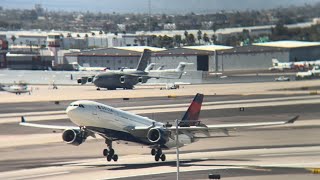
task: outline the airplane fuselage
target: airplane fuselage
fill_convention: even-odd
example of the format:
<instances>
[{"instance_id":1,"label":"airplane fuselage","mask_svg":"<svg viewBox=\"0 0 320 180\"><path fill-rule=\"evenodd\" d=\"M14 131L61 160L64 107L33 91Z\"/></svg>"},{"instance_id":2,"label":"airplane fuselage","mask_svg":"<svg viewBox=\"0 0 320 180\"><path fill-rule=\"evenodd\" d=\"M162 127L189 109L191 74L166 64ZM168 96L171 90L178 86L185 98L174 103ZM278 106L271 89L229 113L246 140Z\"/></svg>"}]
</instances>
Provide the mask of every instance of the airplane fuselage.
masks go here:
<instances>
[{"instance_id":1,"label":"airplane fuselage","mask_svg":"<svg viewBox=\"0 0 320 180\"><path fill-rule=\"evenodd\" d=\"M106 136L115 140L120 140L138 143L146 145L156 145L150 142L147 138L145 132L139 134L138 130L136 134L132 129L136 127L149 127L164 128L164 124L151 119L118 109L114 108L110 106L92 101L83 100L71 103L66 110L66 112L71 121L78 126L85 127L97 133L102 134ZM180 147L191 143L192 141L190 137L180 133L179 138L179 145ZM169 137L169 141L161 147L169 148L176 147L176 143L174 139L170 138Z\"/></svg>"},{"instance_id":2,"label":"airplane fuselage","mask_svg":"<svg viewBox=\"0 0 320 180\"><path fill-rule=\"evenodd\" d=\"M77 101L70 104L66 111L68 116L72 122L79 126L85 127L96 132L104 134L111 138L122 140L137 142L147 144L151 144L145 139L140 139L134 136L130 133L130 129L137 127L151 127L153 124L158 127L163 127L163 124L155 121L148 118L137 115L99 103L91 101Z\"/></svg>"},{"instance_id":3,"label":"airplane fuselage","mask_svg":"<svg viewBox=\"0 0 320 180\"><path fill-rule=\"evenodd\" d=\"M94 77L93 82L96 87L102 88L113 89L120 88L129 89L133 89L134 85L138 84L139 83L144 83L146 82L148 78L142 75L146 74L144 73L138 73L135 71L129 72L131 71L125 71L125 73L118 72L120 73L108 72L102 73ZM134 76L128 75L125 74L131 74L129 73L134 74ZM142 74L141 75L141 76L138 75Z\"/></svg>"}]
</instances>

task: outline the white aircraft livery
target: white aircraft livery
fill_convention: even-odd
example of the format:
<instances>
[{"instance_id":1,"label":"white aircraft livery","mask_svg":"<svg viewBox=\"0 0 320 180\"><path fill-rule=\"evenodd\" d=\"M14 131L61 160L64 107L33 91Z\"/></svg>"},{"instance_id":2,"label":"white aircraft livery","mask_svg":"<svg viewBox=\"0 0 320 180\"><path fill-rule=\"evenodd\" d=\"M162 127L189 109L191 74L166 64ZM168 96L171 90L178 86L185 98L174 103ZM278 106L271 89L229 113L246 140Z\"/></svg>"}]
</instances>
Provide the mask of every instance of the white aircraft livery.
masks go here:
<instances>
[{"instance_id":1,"label":"white aircraft livery","mask_svg":"<svg viewBox=\"0 0 320 180\"><path fill-rule=\"evenodd\" d=\"M107 145L107 149L103 149L103 154L107 159L107 161L118 161L118 156L112 146L112 142L120 140L124 141L133 142L149 146L151 149L151 155L154 156L155 161L165 161L166 157L162 150L172 148L179 146L180 147L189 144L202 137L210 137L210 131L221 131L228 135L228 130L236 128L246 128L262 126L281 125L294 122L298 117L298 115L287 121L249 123L233 124L205 125L199 121L199 116L204 95L198 93L194 98L177 127L150 119L145 117L121 110L107 105L92 101L85 100L81 100L73 102L67 107L66 111L67 115L76 126L62 126L38 124L26 122L23 116L20 125L42 128L46 128L64 130L62 134L62 138L66 143L74 145L79 145L85 142L86 138L90 136L94 137L97 134L103 137ZM178 136L178 143L174 138ZM176 134L176 127L178 130L178 135Z\"/></svg>"}]
</instances>

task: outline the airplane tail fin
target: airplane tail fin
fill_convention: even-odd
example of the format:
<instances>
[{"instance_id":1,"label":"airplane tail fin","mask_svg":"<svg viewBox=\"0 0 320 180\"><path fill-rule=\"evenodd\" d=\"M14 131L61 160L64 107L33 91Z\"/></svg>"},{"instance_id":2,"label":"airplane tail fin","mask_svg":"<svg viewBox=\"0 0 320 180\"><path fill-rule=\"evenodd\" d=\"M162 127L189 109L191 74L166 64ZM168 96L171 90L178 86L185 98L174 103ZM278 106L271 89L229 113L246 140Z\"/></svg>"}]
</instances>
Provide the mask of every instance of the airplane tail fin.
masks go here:
<instances>
[{"instance_id":1,"label":"airplane tail fin","mask_svg":"<svg viewBox=\"0 0 320 180\"><path fill-rule=\"evenodd\" d=\"M199 116L201 109L202 104L204 96L203 94L197 93L190 105L188 109L185 113L182 119L179 124L179 126L193 126L198 124L199 122Z\"/></svg>"},{"instance_id":2,"label":"airplane tail fin","mask_svg":"<svg viewBox=\"0 0 320 180\"><path fill-rule=\"evenodd\" d=\"M278 66L279 61L277 60L279 59L273 58L272 59L272 65L274 66Z\"/></svg>"},{"instance_id":3,"label":"airplane tail fin","mask_svg":"<svg viewBox=\"0 0 320 180\"><path fill-rule=\"evenodd\" d=\"M146 67L145 72L147 72L153 69L155 65L155 63L151 63Z\"/></svg>"},{"instance_id":4,"label":"airplane tail fin","mask_svg":"<svg viewBox=\"0 0 320 180\"><path fill-rule=\"evenodd\" d=\"M71 64L74 70L80 71L84 68L76 62L75 62L71 63Z\"/></svg>"},{"instance_id":5,"label":"airplane tail fin","mask_svg":"<svg viewBox=\"0 0 320 180\"><path fill-rule=\"evenodd\" d=\"M187 64L188 63L182 62L181 61L176 69L176 71L181 72L183 72Z\"/></svg>"},{"instance_id":6,"label":"airplane tail fin","mask_svg":"<svg viewBox=\"0 0 320 180\"><path fill-rule=\"evenodd\" d=\"M140 71L144 71L145 70L147 66L149 61L150 61L151 57L151 50L147 49L144 49L144 50L140 58L138 65L136 69Z\"/></svg>"},{"instance_id":7,"label":"airplane tail fin","mask_svg":"<svg viewBox=\"0 0 320 180\"><path fill-rule=\"evenodd\" d=\"M164 69L164 65L160 66L157 70L163 70Z\"/></svg>"}]
</instances>

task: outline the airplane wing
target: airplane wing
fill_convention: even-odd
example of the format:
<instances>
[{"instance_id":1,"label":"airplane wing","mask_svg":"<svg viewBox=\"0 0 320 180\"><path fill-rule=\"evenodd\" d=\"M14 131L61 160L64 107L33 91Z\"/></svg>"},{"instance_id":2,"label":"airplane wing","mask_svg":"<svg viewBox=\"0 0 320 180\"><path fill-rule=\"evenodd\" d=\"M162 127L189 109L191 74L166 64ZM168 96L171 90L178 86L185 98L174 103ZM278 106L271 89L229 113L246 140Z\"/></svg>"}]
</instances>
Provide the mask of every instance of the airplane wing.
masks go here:
<instances>
[{"instance_id":1,"label":"airplane wing","mask_svg":"<svg viewBox=\"0 0 320 180\"><path fill-rule=\"evenodd\" d=\"M244 123L230 124L210 125L205 125L203 124L198 126L194 126L178 127L178 130L191 132L195 132L197 131L201 132L205 131L208 132L217 130L221 130L227 134L228 136L228 131L231 130L238 129L242 129L258 127L267 126L273 126L280 125L291 124L295 122L299 117L300 116L296 116L286 121L267 122L251 123ZM176 130L176 126L170 126L172 127L168 127L167 130L174 131Z\"/></svg>"},{"instance_id":2,"label":"airplane wing","mask_svg":"<svg viewBox=\"0 0 320 180\"><path fill-rule=\"evenodd\" d=\"M76 130L80 130L80 128L76 126L66 126L50 125L40 124L34 123L30 123L26 122L25 118L22 115L21 119L21 123L20 121L19 125L24 126L32 127L41 128L51 129L60 130L72 129Z\"/></svg>"}]
</instances>

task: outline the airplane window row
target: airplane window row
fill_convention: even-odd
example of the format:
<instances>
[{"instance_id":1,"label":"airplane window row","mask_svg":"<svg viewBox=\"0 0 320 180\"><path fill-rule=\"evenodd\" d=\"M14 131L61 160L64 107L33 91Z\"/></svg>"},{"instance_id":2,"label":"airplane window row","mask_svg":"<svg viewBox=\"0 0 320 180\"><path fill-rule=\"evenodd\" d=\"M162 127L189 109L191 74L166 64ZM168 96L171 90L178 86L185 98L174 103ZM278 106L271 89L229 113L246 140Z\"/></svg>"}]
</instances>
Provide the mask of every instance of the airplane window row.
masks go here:
<instances>
[{"instance_id":1,"label":"airplane window row","mask_svg":"<svg viewBox=\"0 0 320 180\"><path fill-rule=\"evenodd\" d=\"M79 105L79 107L83 108L85 107L81 104L77 105L79 104L72 104L69 106L73 106L78 107Z\"/></svg>"}]
</instances>

